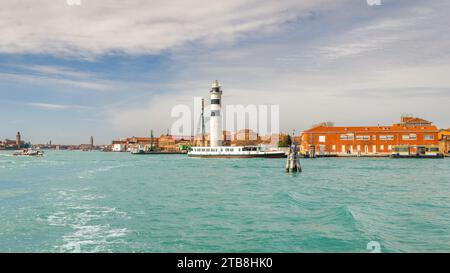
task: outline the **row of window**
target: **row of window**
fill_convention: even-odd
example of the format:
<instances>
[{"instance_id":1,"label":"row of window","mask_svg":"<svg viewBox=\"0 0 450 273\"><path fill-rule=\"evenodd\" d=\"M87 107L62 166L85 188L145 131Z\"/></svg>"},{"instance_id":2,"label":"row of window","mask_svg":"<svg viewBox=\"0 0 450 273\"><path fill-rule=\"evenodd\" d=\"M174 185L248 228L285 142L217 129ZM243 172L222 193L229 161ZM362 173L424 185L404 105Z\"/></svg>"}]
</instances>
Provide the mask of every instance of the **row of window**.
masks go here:
<instances>
[{"instance_id":1,"label":"row of window","mask_svg":"<svg viewBox=\"0 0 450 273\"><path fill-rule=\"evenodd\" d=\"M380 135L379 139L382 140L388 141L389 140L394 140L394 136L392 135Z\"/></svg>"},{"instance_id":2,"label":"row of window","mask_svg":"<svg viewBox=\"0 0 450 273\"><path fill-rule=\"evenodd\" d=\"M368 145L356 145L356 152L363 152L368 153L370 147L372 153L391 151L393 150L393 146L391 145L371 145L371 147ZM355 148L354 145L341 145L341 152L344 153L353 153ZM439 151L439 147L426 147L425 149L428 151ZM410 149L407 147L396 147L395 149L396 151L403 150L407 151ZM332 145L332 151L336 153L336 145ZM325 147L319 147L319 150L324 151L325 151ZM325 145L320 145L323 146Z\"/></svg>"},{"instance_id":3,"label":"row of window","mask_svg":"<svg viewBox=\"0 0 450 273\"><path fill-rule=\"evenodd\" d=\"M376 134L371 137L370 135L357 135L355 140L371 140L369 139L376 140L377 138ZM340 135L340 140L354 140L355 138L353 134L344 134ZM417 135L415 134L410 134L406 135L402 135L402 140L417 140ZM393 140L395 139L394 135L380 135L378 140L390 141L388 140ZM424 140L434 140L434 135L424 135ZM319 142L325 142L326 138L326 136L319 136Z\"/></svg>"},{"instance_id":4,"label":"row of window","mask_svg":"<svg viewBox=\"0 0 450 273\"><path fill-rule=\"evenodd\" d=\"M376 146L378 145L372 145L372 152L375 153L378 151L386 151L386 147L388 151L392 151L392 145L386 145L388 146L383 145L379 145L379 147ZM353 153L354 148L353 145L342 145L341 148L341 152L344 153L349 153L347 152ZM356 151L359 152L363 152L361 151L368 152L369 152L369 147L368 145L364 145L363 147L360 145L356 145ZM336 145L332 145L332 150L335 151L336 151Z\"/></svg>"},{"instance_id":5,"label":"row of window","mask_svg":"<svg viewBox=\"0 0 450 273\"><path fill-rule=\"evenodd\" d=\"M193 148L193 151L198 152L223 152L246 151L256 151L261 150L261 147L249 147L237 148L233 148L229 147L231 148Z\"/></svg>"}]
</instances>

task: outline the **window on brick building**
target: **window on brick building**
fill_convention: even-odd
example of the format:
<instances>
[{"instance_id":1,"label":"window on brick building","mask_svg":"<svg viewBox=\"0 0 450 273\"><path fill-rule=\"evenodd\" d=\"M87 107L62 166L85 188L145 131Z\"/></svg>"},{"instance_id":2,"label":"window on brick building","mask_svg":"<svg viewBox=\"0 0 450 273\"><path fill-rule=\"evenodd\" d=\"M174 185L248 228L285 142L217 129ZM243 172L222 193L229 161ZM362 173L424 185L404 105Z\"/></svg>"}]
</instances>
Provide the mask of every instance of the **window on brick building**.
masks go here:
<instances>
[{"instance_id":1,"label":"window on brick building","mask_svg":"<svg viewBox=\"0 0 450 273\"><path fill-rule=\"evenodd\" d=\"M370 136L368 135L358 135L357 137L356 135L356 140L370 140Z\"/></svg>"},{"instance_id":2,"label":"window on brick building","mask_svg":"<svg viewBox=\"0 0 450 273\"><path fill-rule=\"evenodd\" d=\"M411 134L407 135L402 135L402 140L416 140L417 138L416 134Z\"/></svg>"},{"instance_id":3,"label":"window on brick building","mask_svg":"<svg viewBox=\"0 0 450 273\"><path fill-rule=\"evenodd\" d=\"M390 140L394 140L394 136L392 135L381 135L380 134L379 139L385 141Z\"/></svg>"},{"instance_id":4,"label":"window on brick building","mask_svg":"<svg viewBox=\"0 0 450 273\"><path fill-rule=\"evenodd\" d=\"M340 140L352 140L354 139L354 135L352 134L341 134L340 136Z\"/></svg>"}]
</instances>

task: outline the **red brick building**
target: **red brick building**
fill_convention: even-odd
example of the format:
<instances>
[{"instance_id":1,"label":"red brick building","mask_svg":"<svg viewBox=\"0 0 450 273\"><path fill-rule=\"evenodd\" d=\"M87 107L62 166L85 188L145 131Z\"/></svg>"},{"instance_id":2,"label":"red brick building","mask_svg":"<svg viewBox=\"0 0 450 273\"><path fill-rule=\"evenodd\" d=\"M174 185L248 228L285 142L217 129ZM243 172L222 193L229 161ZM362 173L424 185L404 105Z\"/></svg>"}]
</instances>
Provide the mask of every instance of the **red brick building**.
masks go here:
<instances>
[{"instance_id":1,"label":"red brick building","mask_svg":"<svg viewBox=\"0 0 450 273\"><path fill-rule=\"evenodd\" d=\"M425 149L427 150L432 149L439 148L439 129L429 121L411 116L402 116L400 123L394 124L390 126L349 126L343 127L319 125L303 132L301 139L300 151L304 154L327 155L331 156L358 155L389 155L395 150L406 150L410 153L416 153L420 150Z\"/></svg>"}]
</instances>

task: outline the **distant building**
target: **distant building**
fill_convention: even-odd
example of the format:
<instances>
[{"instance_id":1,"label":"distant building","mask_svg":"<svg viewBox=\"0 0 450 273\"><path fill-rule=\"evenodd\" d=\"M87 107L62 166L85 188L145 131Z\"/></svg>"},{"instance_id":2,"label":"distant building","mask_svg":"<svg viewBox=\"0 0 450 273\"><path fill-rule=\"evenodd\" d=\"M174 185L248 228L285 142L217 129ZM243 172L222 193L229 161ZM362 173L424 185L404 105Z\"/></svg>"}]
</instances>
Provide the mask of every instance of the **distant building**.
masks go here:
<instances>
[{"instance_id":1,"label":"distant building","mask_svg":"<svg viewBox=\"0 0 450 273\"><path fill-rule=\"evenodd\" d=\"M170 135L166 134L167 135L161 135L159 138L158 143L158 147L160 150L169 151L174 151L178 150L175 138Z\"/></svg>"},{"instance_id":2,"label":"distant building","mask_svg":"<svg viewBox=\"0 0 450 273\"><path fill-rule=\"evenodd\" d=\"M134 137L128 138L126 140L126 144L127 150L137 149L142 148L146 150L149 150L151 145L152 145L152 139L148 137L136 137L132 136ZM159 138L153 138L153 146L154 148L158 147Z\"/></svg>"},{"instance_id":3,"label":"distant building","mask_svg":"<svg viewBox=\"0 0 450 273\"><path fill-rule=\"evenodd\" d=\"M257 145L264 145L276 147L279 143L279 139L283 138L284 134L277 134L261 136L257 134L257 133L250 129L243 129L236 132L225 131L227 130L222 131L222 146L243 146L250 145L248 146ZM202 146L202 136L200 135L195 136L194 141L194 145L199 147L204 146L210 146L210 135L206 133L204 143Z\"/></svg>"},{"instance_id":4,"label":"distant building","mask_svg":"<svg viewBox=\"0 0 450 273\"><path fill-rule=\"evenodd\" d=\"M439 144L440 152L444 154L450 155L450 128L446 129L439 132Z\"/></svg>"},{"instance_id":5,"label":"distant building","mask_svg":"<svg viewBox=\"0 0 450 273\"><path fill-rule=\"evenodd\" d=\"M153 149L153 150L168 151L178 151L181 149L192 146L195 142L193 137L176 137L168 134L164 134L159 137L153 137L155 138L147 137L133 137L120 140L114 140L111 145L111 150L115 152L120 152L131 151L137 149L142 149L147 151Z\"/></svg>"},{"instance_id":6,"label":"distant building","mask_svg":"<svg viewBox=\"0 0 450 273\"><path fill-rule=\"evenodd\" d=\"M302 153L309 154L313 152L318 155L390 155L394 149L403 148L407 149L412 153L416 153L421 149L436 149L439 145L439 129L429 121L408 115L401 117L400 123L394 124L390 126L345 126L341 127L333 126L319 125L303 132L300 147Z\"/></svg>"},{"instance_id":7,"label":"distant building","mask_svg":"<svg viewBox=\"0 0 450 273\"><path fill-rule=\"evenodd\" d=\"M126 141L124 140L114 140L116 141L112 141L111 150L111 151L116 152L125 152L127 150Z\"/></svg>"},{"instance_id":8,"label":"distant building","mask_svg":"<svg viewBox=\"0 0 450 273\"><path fill-rule=\"evenodd\" d=\"M21 136L20 132L17 132L16 139L16 145L19 150L21 147Z\"/></svg>"},{"instance_id":9,"label":"distant building","mask_svg":"<svg viewBox=\"0 0 450 273\"><path fill-rule=\"evenodd\" d=\"M24 148L28 148L30 147L30 143L26 143L21 139L21 135L20 132L17 132L15 140L6 139L2 141L0 139L0 150L14 150Z\"/></svg>"}]
</instances>

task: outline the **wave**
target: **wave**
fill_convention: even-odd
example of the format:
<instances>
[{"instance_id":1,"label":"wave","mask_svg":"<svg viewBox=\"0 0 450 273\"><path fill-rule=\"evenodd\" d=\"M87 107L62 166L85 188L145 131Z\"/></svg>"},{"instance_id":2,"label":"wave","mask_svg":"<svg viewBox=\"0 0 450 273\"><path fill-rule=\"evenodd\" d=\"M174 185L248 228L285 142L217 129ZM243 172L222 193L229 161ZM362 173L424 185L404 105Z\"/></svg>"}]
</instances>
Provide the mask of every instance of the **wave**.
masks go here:
<instances>
[{"instance_id":1,"label":"wave","mask_svg":"<svg viewBox=\"0 0 450 273\"><path fill-rule=\"evenodd\" d=\"M121 239L129 233L129 229L122 227L112 226L108 219L129 219L128 214L114 207L101 205L97 203L107 196L95 193L89 188L82 188L80 189L54 189L47 197L48 202L53 204L54 209L53 213L37 220L44 221L50 226L62 227L69 230L61 236L62 244L54 245L53 250L60 252L111 252L115 244L123 244Z\"/></svg>"},{"instance_id":2,"label":"wave","mask_svg":"<svg viewBox=\"0 0 450 273\"><path fill-rule=\"evenodd\" d=\"M332 226L336 225L353 230L358 229L359 220L359 216L354 212L352 207L348 205L340 205L330 204L323 201L322 197L320 198L313 196L295 192L281 192L276 195L276 199L280 202L287 204L295 208L292 212L298 215L302 222L309 223L313 223L319 225L328 225Z\"/></svg>"},{"instance_id":3,"label":"wave","mask_svg":"<svg viewBox=\"0 0 450 273\"><path fill-rule=\"evenodd\" d=\"M125 228L112 228L108 225L74 225L72 229L76 230L72 233L63 236L63 243L58 249L62 252L91 252L95 253L102 252L112 252L112 246L118 243L122 244L122 241L114 241L128 234L128 230Z\"/></svg>"},{"instance_id":4,"label":"wave","mask_svg":"<svg viewBox=\"0 0 450 273\"><path fill-rule=\"evenodd\" d=\"M95 178L95 175L99 173L109 172L110 171L115 169L122 168L130 167L132 165L128 164L118 164L120 165L116 165L104 166L89 170L85 170L78 174L78 178L81 179L91 179Z\"/></svg>"}]
</instances>

